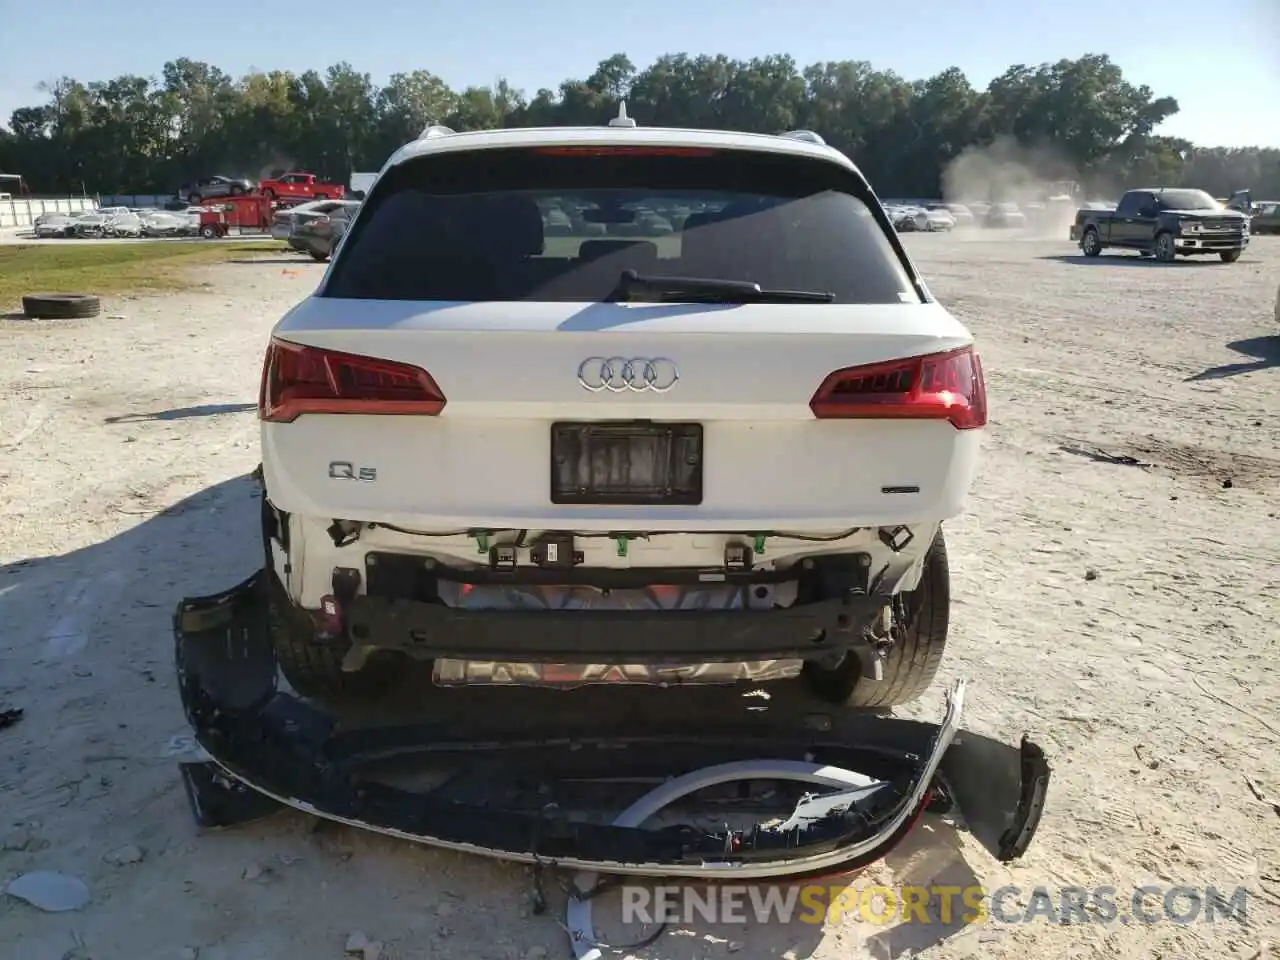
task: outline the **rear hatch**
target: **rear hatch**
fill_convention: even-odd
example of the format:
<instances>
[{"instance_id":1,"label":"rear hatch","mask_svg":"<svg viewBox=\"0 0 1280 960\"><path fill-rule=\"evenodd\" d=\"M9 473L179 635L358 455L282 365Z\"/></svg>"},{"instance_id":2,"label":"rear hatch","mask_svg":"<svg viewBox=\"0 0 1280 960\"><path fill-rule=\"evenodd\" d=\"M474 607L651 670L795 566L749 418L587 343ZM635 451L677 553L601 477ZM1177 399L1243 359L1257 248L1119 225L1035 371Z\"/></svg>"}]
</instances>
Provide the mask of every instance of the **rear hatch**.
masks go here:
<instances>
[{"instance_id":1,"label":"rear hatch","mask_svg":"<svg viewBox=\"0 0 1280 960\"><path fill-rule=\"evenodd\" d=\"M635 146L621 149L556 147L426 155L385 173L349 231L320 290L281 320L268 359L262 394L264 467L272 500L286 512L397 524L412 530L517 527L599 530L830 530L941 519L960 510L975 468L978 435L987 415L981 373L967 329L927 297L861 176L833 160L763 151Z\"/></svg>"}]
</instances>

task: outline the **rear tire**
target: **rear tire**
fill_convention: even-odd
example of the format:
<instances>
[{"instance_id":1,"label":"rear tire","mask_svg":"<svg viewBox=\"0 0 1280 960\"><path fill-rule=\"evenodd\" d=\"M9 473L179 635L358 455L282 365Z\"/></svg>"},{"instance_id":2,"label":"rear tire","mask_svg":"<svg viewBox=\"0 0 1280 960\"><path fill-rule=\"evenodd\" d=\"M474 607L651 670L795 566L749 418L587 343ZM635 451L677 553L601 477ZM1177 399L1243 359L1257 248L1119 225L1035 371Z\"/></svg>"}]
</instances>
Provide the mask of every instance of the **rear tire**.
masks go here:
<instances>
[{"instance_id":1,"label":"rear tire","mask_svg":"<svg viewBox=\"0 0 1280 960\"><path fill-rule=\"evenodd\" d=\"M366 701L381 698L392 691L403 674L403 670L395 657L389 654L373 654L362 670L352 673L344 672L341 665L351 645L348 638L320 639L311 615L295 605L275 575L270 574L268 590L268 615L275 654L282 673L296 693L304 697L333 701Z\"/></svg>"},{"instance_id":2,"label":"rear tire","mask_svg":"<svg viewBox=\"0 0 1280 960\"><path fill-rule=\"evenodd\" d=\"M1096 229L1092 228L1087 228L1082 237L1080 244L1082 252L1086 257L1098 257L1102 251L1102 246Z\"/></svg>"},{"instance_id":3,"label":"rear tire","mask_svg":"<svg viewBox=\"0 0 1280 960\"><path fill-rule=\"evenodd\" d=\"M326 262L329 258L329 254L312 251L308 251L310 256L315 260L319 262Z\"/></svg>"},{"instance_id":4,"label":"rear tire","mask_svg":"<svg viewBox=\"0 0 1280 960\"><path fill-rule=\"evenodd\" d=\"M907 622L900 639L893 644L883 661L883 677L879 680L861 676L861 664L852 653L835 668L823 668L807 663L803 675L812 690L825 700L855 708L886 708L911 702L925 693L935 679L943 658L948 634L950 597L948 555L943 533L940 528L926 557L920 582L916 589L903 596Z\"/></svg>"}]
</instances>

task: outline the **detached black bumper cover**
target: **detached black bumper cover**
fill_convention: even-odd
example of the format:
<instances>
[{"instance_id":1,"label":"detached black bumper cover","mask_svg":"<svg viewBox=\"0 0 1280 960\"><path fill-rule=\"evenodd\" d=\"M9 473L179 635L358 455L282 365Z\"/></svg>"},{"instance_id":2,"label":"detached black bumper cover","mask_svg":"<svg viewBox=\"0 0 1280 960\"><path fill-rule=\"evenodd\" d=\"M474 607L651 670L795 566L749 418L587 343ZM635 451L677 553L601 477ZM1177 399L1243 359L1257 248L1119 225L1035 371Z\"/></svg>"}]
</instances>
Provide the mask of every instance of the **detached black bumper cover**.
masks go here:
<instances>
[{"instance_id":1,"label":"detached black bumper cover","mask_svg":"<svg viewBox=\"0 0 1280 960\"><path fill-rule=\"evenodd\" d=\"M944 797L957 806L969 831L1000 861L1016 859L1029 847L1039 821L1051 772L1041 750L1025 738L1018 748L959 730L964 684L956 684L941 725L841 711L749 710L739 690L687 712L693 698L657 690L664 708L607 720L599 706L615 707L620 691L608 689L587 716L571 723L571 709L547 708L593 692L547 692L540 710L493 709L478 702L489 693L504 705L524 691L479 691L463 713L431 722L340 730L331 716L279 689L266 614L265 574L259 573L224 594L183 600L175 616L176 659L182 702L197 739L213 763L185 765L186 788L203 823L223 826L265 811L243 785L281 804L405 839L486 856L608 873L671 877L796 877L852 870L881 858L907 834L926 807ZM548 804L590 777L686 775L707 766L736 764L747 780L760 758L767 758L776 778L836 785L837 792L803 797L790 815L768 826L713 832L691 825L652 829L570 819ZM414 792L368 778L366 771L374 762L415 755L446 763L453 774L429 792ZM815 759L840 775L777 773Z\"/></svg>"}]
</instances>

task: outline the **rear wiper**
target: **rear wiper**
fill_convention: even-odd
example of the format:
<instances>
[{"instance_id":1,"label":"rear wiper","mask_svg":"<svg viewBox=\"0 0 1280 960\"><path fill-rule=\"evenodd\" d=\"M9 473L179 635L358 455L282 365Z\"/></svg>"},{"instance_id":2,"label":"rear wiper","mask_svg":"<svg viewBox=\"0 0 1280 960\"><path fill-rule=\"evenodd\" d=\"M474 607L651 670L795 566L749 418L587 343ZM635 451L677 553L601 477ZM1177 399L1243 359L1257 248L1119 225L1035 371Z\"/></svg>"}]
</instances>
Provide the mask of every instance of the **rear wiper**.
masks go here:
<instances>
[{"instance_id":1,"label":"rear wiper","mask_svg":"<svg viewBox=\"0 0 1280 960\"><path fill-rule=\"evenodd\" d=\"M836 294L829 292L794 290L764 289L756 282L714 278L643 275L631 268L623 271L612 299L627 300L635 293L642 292L700 300L709 299L713 302L746 303L833 303Z\"/></svg>"}]
</instances>

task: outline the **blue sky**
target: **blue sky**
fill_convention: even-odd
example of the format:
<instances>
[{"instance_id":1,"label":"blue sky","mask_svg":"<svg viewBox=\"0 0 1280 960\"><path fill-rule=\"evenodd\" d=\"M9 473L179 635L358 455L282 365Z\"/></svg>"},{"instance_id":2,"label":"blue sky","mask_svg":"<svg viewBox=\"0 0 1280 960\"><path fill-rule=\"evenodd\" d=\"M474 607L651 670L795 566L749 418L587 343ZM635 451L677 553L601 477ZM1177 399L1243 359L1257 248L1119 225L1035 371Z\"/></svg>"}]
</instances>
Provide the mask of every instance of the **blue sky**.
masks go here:
<instances>
[{"instance_id":1,"label":"blue sky","mask_svg":"<svg viewBox=\"0 0 1280 960\"><path fill-rule=\"evenodd\" d=\"M1033 64L1094 52L1110 54L1131 80L1178 99L1182 111L1160 131L1209 145L1280 145L1280 0L1162 0L1156 3L1071 4L1044 0L806 0L647 0L628 4L595 0L398 0L307 0L303 3L214 0L0 0L0 117L5 124L13 108L41 101L36 84L66 74L88 81L128 72L157 76L164 61L180 56L208 61L235 75L254 69L317 69L345 59L380 82L394 72L426 68L456 87L491 83L501 75L526 92L588 74L599 60L621 50L641 67L665 52L723 53L736 58L788 52L802 65L821 60L862 59L914 79L957 65L980 87L1014 62Z\"/></svg>"}]
</instances>

